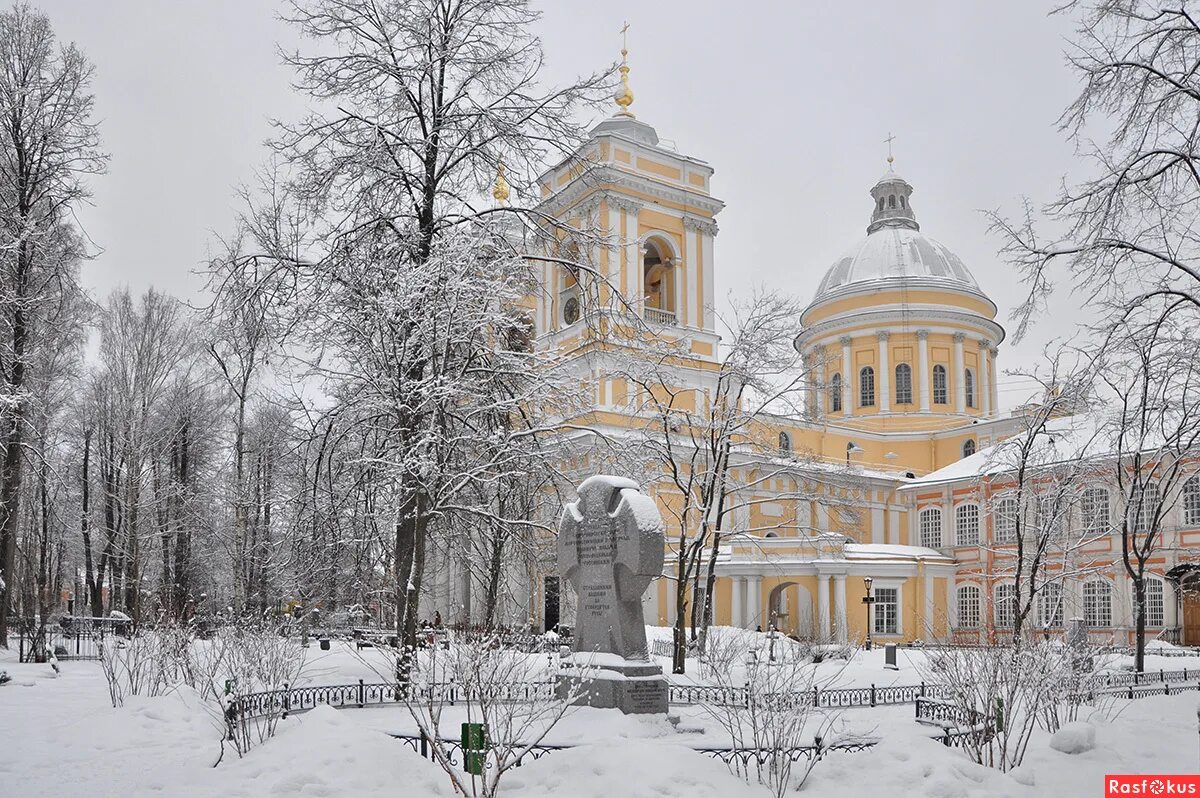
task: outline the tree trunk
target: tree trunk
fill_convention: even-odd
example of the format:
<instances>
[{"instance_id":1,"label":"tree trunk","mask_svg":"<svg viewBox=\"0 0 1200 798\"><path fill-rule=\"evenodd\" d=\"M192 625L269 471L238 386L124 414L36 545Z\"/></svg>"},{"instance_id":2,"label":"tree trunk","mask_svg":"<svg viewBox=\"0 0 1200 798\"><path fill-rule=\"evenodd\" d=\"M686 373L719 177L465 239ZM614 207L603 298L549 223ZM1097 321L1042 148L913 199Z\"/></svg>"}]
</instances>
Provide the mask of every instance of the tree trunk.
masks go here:
<instances>
[{"instance_id":1,"label":"tree trunk","mask_svg":"<svg viewBox=\"0 0 1200 798\"><path fill-rule=\"evenodd\" d=\"M24 291L22 284L16 287L17 295L12 321L12 363L7 387L10 395L16 398L11 409L11 419L5 439L3 467L0 471L0 574L0 647L8 647L7 637L10 607L10 597L16 589L16 575L14 571L20 503L20 488L23 456L26 404L22 397L25 379L25 350L27 335L25 313L21 303ZM32 255L28 241L22 241L18 253L18 274L27 273Z\"/></svg>"}]
</instances>

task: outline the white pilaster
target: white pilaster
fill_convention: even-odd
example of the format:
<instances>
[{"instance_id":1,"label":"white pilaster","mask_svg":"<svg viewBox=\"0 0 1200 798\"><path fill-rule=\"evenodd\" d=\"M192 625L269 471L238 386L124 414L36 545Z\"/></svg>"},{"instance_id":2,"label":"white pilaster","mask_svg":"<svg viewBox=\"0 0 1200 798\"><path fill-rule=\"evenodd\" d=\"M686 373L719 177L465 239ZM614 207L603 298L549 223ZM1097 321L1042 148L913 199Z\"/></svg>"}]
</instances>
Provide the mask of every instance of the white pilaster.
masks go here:
<instances>
[{"instance_id":1,"label":"white pilaster","mask_svg":"<svg viewBox=\"0 0 1200 798\"><path fill-rule=\"evenodd\" d=\"M888 343L890 335L887 331L881 331L877 334L878 340L879 364L879 370L876 387L877 391L877 402L880 412L890 412L891 390L891 377L888 352Z\"/></svg>"},{"instance_id":2,"label":"white pilaster","mask_svg":"<svg viewBox=\"0 0 1200 798\"><path fill-rule=\"evenodd\" d=\"M880 544L885 543L885 526L884 509L881 507L872 507L870 511L870 539L873 544Z\"/></svg>"},{"instance_id":3,"label":"white pilaster","mask_svg":"<svg viewBox=\"0 0 1200 798\"><path fill-rule=\"evenodd\" d=\"M836 634L836 640L840 643L846 643L848 638L846 604L846 575L837 573L834 577L834 591Z\"/></svg>"},{"instance_id":4,"label":"white pilaster","mask_svg":"<svg viewBox=\"0 0 1200 798\"><path fill-rule=\"evenodd\" d=\"M953 359L953 367L955 371L955 404L956 412L965 413L965 379L964 346L965 334L960 332L954 334Z\"/></svg>"},{"instance_id":5,"label":"white pilaster","mask_svg":"<svg viewBox=\"0 0 1200 798\"><path fill-rule=\"evenodd\" d=\"M843 336L839 339L842 346L842 403L843 415L849 417L852 412L853 387L856 383L856 377L852 373L852 365L851 350L852 338L848 336Z\"/></svg>"},{"instance_id":6,"label":"white pilaster","mask_svg":"<svg viewBox=\"0 0 1200 798\"><path fill-rule=\"evenodd\" d=\"M641 310L642 284L640 253L638 235L638 212L632 205L624 204L623 209L625 226L626 230L623 249L625 260L624 278L622 284L622 288L630 305Z\"/></svg>"},{"instance_id":7,"label":"white pilaster","mask_svg":"<svg viewBox=\"0 0 1200 798\"><path fill-rule=\"evenodd\" d=\"M702 301L698 295L701 289L698 262L699 240L702 235L698 224L690 223L690 218L685 216L684 221L685 257L686 281L683 292L683 312L680 318L680 323L686 322L689 326L703 328L703 316L698 312Z\"/></svg>"},{"instance_id":8,"label":"white pilaster","mask_svg":"<svg viewBox=\"0 0 1200 798\"><path fill-rule=\"evenodd\" d=\"M818 608L818 620L817 639L824 642L830 638L829 575L818 573L818 580L817 602Z\"/></svg>"},{"instance_id":9,"label":"white pilaster","mask_svg":"<svg viewBox=\"0 0 1200 798\"><path fill-rule=\"evenodd\" d=\"M804 392L804 401L805 413L808 418L815 418L818 414L820 389L815 368L816 359L811 351L802 354L802 361Z\"/></svg>"},{"instance_id":10,"label":"white pilaster","mask_svg":"<svg viewBox=\"0 0 1200 798\"><path fill-rule=\"evenodd\" d=\"M928 349L928 330L921 329L916 332L918 343L918 384L920 408L920 412L930 412L930 388L931 376Z\"/></svg>"}]
</instances>

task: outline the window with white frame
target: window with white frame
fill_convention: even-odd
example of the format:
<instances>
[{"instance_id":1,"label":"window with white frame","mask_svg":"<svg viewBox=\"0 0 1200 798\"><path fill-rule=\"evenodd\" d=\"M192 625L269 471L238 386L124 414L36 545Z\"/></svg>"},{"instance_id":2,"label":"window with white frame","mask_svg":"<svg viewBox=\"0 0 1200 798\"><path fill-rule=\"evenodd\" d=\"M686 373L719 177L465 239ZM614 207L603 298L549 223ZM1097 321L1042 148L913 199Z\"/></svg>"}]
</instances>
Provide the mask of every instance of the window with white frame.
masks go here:
<instances>
[{"instance_id":1,"label":"window with white frame","mask_svg":"<svg viewBox=\"0 0 1200 798\"><path fill-rule=\"evenodd\" d=\"M964 374L965 400L966 407L973 408L976 406L975 399L975 378L973 370L968 368Z\"/></svg>"},{"instance_id":2,"label":"window with white frame","mask_svg":"<svg viewBox=\"0 0 1200 798\"><path fill-rule=\"evenodd\" d=\"M979 545L979 509L977 504L964 504L957 507L955 511L955 537L956 545L961 546Z\"/></svg>"},{"instance_id":3,"label":"window with white frame","mask_svg":"<svg viewBox=\"0 0 1200 798\"><path fill-rule=\"evenodd\" d=\"M895 368L895 375L896 385L895 390L896 396L895 401L897 405L906 404L911 404L913 400L912 375L912 370L910 365L906 363L900 363Z\"/></svg>"},{"instance_id":4,"label":"window with white frame","mask_svg":"<svg viewBox=\"0 0 1200 798\"><path fill-rule=\"evenodd\" d=\"M778 449L780 454L784 456L789 456L792 452L792 442L789 434L785 432L780 432L778 436Z\"/></svg>"},{"instance_id":5,"label":"window with white frame","mask_svg":"<svg viewBox=\"0 0 1200 798\"><path fill-rule=\"evenodd\" d=\"M1005 497L1000 499L995 503L993 517L995 543L1010 543L1015 541L1017 528L1018 508L1016 499L1011 497Z\"/></svg>"},{"instance_id":6,"label":"window with white frame","mask_svg":"<svg viewBox=\"0 0 1200 798\"><path fill-rule=\"evenodd\" d=\"M1165 625L1165 615L1164 584L1162 580L1149 576L1145 581L1145 623L1147 627L1161 627Z\"/></svg>"},{"instance_id":7,"label":"window with white frame","mask_svg":"<svg viewBox=\"0 0 1200 798\"><path fill-rule=\"evenodd\" d=\"M942 544L942 521L940 508L926 508L920 512L919 519L921 545L928 548L940 548Z\"/></svg>"},{"instance_id":8,"label":"window with white frame","mask_svg":"<svg viewBox=\"0 0 1200 798\"><path fill-rule=\"evenodd\" d=\"M1200 526L1200 474L1190 477L1185 483L1183 489L1183 500L1184 522L1187 526L1194 527Z\"/></svg>"},{"instance_id":9,"label":"window with white frame","mask_svg":"<svg viewBox=\"0 0 1200 798\"><path fill-rule=\"evenodd\" d=\"M962 446L962 455L964 458L975 454L977 450L977 446L974 439L967 439Z\"/></svg>"},{"instance_id":10,"label":"window with white frame","mask_svg":"<svg viewBox=\"0 0 1200 798\"><path fill-rule=\"evenodd\" d=\"M1060 537L1066 526L1066 517L1060 496L1051 494L1038 496L1035 502L1035 532L1040 538L1051 539Z\"/></svg>"},{"instance_id":11,"label":"window with white frame","mask_svg":"<svg viewBox=\"0 0 1200 798\"><path fill-rule=\"evenodd\" d=\"M1111 585L1105 580L1090 580L1083 585L1083 601L1084 617L1087 627L1091 629L1108 627L1112 626Z\"/></svg>"},{"instance_id":12,"label":"window with white frame","mask_svg":"<svg viewBox=\"0 0 1200 798\"><path fill-rule=\"evenodd\" d=\"M841 412L843 408L842 385L842 378L840 373L835 373L830 380L829 391L829 396L831 412Z\"/></svg>"},{"instance_id":13,"label":"window with white frame","mask_svg":"<svg viewBox=\"0 0 1200 798\"><path fill-rule=\"evenodd\" d=\"M1085 490L1082 494L1080 504L1082 525L1084 534L1090 536L1107 534L1110 524L1110 502L1108 490L1102 487L1093 487Z\"/></svg>"},{"instance_id":14,"label":"window with white frame","mask_svg":"<svg viewBox=\"0 0 1200 798\"><path fill-rule=\"evenodd\" d=\"M873 606L874 627L873 632L877 634L894 635L899 633L899 588L886 588L875 588L873 592L875 599Z\"/></svg>"},{"instance_id":15,"label":"window with white frame","mask_svg":"<svg viewBox=\"0 0 1200 798\"><path fill-rule=\"evenodd\" d=\"M981 593L979 587L968 585L957 588L957 600L958 628L979 628L981 624Z\"/></svg>"},{"instance_id":16,"label":"window with white frame","mask_svg":"<svg viewBox=\"0 0 1200 798\"><path fill-rule=\"evenodd\" d=\"M861 407L871 407L875 405L875 377L874 368L867 366L860 369L860 392L859 403Z\"/></svg>"},{"instance_id":17,"label":"window with white frame","mask_svg":"<svg viewBox=\"0 0 1200 798\"><path fill-rule=\"evenodd\" d=\"M1048 582L1043 584L1038 593L1037 605L1038 611L1038 625L1043 628L1054 628L1061 627L1063 623L1063 591L1061 582Z\"/></svg>"},{"instance_id":18,"label":"window with white frame","mask_svg":"<svg viewBox=\"0 0 1200 798\"><path fill-rule=\"evenodd\" d=\"M933 377L932 381L933 385L933 404L948 404L947 369L941 364L933 366Z\"/></svg>"},{"instance_id":19,"label":"window with white frame","mask_svg":"<svg viewBox=\"0 0 1200 798\"><path fill-rule=\"evenodd\" d=\"M1012 628L1015 622L1016 606L1016 590L1015 585L1006 583L997 586L995 590L994 613L994 628Z\"/></svg>"},{"instance_id":20,"label":"window with white frame","mask_svg":"<svg viewBox=\"0 0 1200 798\"><path fill-rule=\"evenodd\" d=\"M1159 520L1158 515L1160 507L1160 499L1158 485L1149 483L1142 486L1141 490L1134 489L1131 496L1133 505L1131 509L1134 514L1134 525L1136 533L1143 534L1151 531L1154 524Z\"/></svg>"}]
</instances>

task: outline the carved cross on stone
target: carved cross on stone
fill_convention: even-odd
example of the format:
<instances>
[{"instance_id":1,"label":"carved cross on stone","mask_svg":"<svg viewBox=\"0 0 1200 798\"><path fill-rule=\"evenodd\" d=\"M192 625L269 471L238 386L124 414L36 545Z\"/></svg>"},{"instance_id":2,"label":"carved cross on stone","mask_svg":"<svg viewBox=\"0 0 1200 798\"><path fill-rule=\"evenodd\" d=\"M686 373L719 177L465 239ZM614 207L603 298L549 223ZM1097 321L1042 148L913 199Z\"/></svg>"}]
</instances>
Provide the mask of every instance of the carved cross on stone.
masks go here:
<instances>
[{"instance_id":1,"label":"carved cross on stone","mask_svg":"<svg viewBox=\"0 0 1200 798\"><path fill-rule=\"evenodd\" d=\"M578 487L579 501L566 505L559 525L558 548L559 570L571 583L579 600L574 635L576 652L599 652L615 654L630 660L647 661L648 655L641 598L651 581L661 575L664 558L664 536L662 519L654 500L639 492L637 484L627 479L608 476L593 476Z\"/></svg>"}]
</instances>

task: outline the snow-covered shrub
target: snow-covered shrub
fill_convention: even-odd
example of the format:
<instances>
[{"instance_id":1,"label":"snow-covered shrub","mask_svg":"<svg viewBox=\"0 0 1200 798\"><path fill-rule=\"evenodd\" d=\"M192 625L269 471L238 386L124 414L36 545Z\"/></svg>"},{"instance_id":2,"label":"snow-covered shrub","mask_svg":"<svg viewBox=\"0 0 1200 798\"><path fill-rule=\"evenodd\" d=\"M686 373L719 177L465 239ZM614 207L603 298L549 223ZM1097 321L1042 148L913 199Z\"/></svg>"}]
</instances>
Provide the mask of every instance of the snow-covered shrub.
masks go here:
<instances>
[{"instance_id":1,"label":"snow-covered shrub","mask_svg":"<svg viewBox=\"0 0 1200 798\"><path fill-rule=\"evenodd\" d=\"M301 678L305 663L305 649L286 635L281 625L268 622L254 622L235 625L222 631L208 648L210 653L195 658L194 663L199 678L207 679L214 691L208 695L214 707L219 706L224 716L228 737L240 756L250 748L272 737L284 712L282 702L266 701L255 704L255 711L244 711L240 698L253 693L279 691Z\"/></svg>"},{"instance_id":2,"label":"snow-covered shrub","mask_svg":"<svg viewBox=\"0 0 1200 798\"><path fill-rule=\"evenodd\" d=\"M734 773L748 781L752 779L766 786L775 797L801 787L817 760L817 756L797 756L799 750L826 741L838 714L813 707L812 698L814 688L825 688L836 682L837 674L818 680L810 652L787 648L773 662L758 651L748 652L742 647L740 663L733 645L714 645L710 640L709 657L709 677L721 690L716 692L722 697L701 705L705 712L730 735L734 747L745 753L744 757L734 757L729 764Z\"/></svg>"},{"instance_id":3,"label":"snow-covered shrub","mask_svg":"<svg viewBox=\"0 0 1200 798\"><path fill-rule=\"evenodd\" d=\"M504 647L500 633L457 634L447 648L436 644L413 655L407 694L401 696L420 732L427 738L433 758L449 777L456 794L489 797L496 795L502 777L525 758L570 710L581 692L577 680L567 682L564 689L557 690L557 672L546 655ZM488 750L483 775L477 776L466 772L464 759L453 750L449 735L458 736L459 727L443 730L442 717L446 706L466 707L466 721L485 724ZM395 677L377 658L359 655L359 659L387 680ZM394 648L389 651L397 663L404 652Z\"/></svg>"},{"instance_id":4,"label":"snow-covered shrub","mask_svg":"<svg viewBox=\"0 0 1200 798\"><path fill-rule=\"evenodd\" d=\"M923 675L928 682L944 685L949 692L945 697L966 714L977 717L979 722L957 730L964 749L973 760L981 764L1007 771L1021 765L1032 732L1039 727L1052 733L1077 720L1082 708L1095 706L1104 698L1094 690L1092 659L1055 641L1023 642L1018 646L930 649Z\"/></svg>"}]
</instances>

